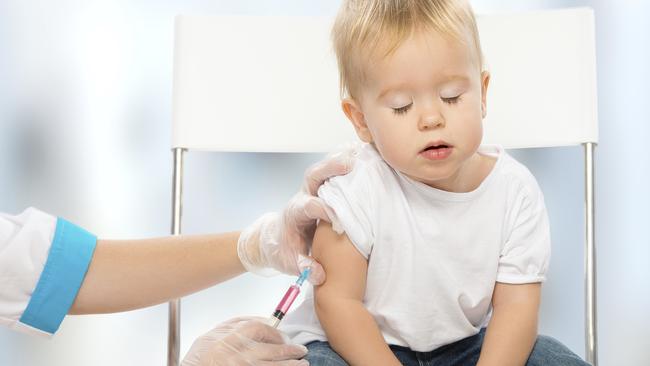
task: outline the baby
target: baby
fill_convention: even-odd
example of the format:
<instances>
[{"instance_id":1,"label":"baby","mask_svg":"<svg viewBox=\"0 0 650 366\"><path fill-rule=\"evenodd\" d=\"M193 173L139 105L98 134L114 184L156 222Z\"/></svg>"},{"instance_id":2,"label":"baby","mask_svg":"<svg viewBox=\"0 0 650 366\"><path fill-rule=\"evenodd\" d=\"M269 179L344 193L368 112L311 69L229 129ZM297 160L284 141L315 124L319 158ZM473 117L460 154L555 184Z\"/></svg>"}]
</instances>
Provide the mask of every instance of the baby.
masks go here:
<instances>
[{"instance_id":1,"label":"baby","mask_svg":"<svg viewBox=\"0 0 650 366\"><path fill-rule=\"evenodd\" d=\"M312 253L327 271L327 279L286 319L282 329L309 349L308 359L312 365L469 365L583 365L587 364L554 339L536 335L541 288L550 258L550 238L548 220L542 193L530 172L498 146L481 146L490 74L484 68L475 18L469 4L460 0L344 0L332 32L339 65L344 111L362 141L352 173L332 179L320 188L319 194L334 211L345 233L338 233L327 223L320 223L315 235Z\"/></svg>"}]
</instances>

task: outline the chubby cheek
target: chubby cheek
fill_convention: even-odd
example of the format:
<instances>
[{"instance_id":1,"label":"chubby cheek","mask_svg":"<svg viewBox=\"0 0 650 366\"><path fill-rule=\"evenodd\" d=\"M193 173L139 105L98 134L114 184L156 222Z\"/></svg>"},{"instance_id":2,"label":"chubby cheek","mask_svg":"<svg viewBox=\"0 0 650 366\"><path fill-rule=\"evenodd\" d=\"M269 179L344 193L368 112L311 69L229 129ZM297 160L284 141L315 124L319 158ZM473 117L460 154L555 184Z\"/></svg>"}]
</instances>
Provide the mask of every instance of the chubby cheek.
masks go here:
<instances>
[{"instance_id":1,"label":"chubby cheek","mask_svg":"<svg viewBox=\"0 0 650 366\"><path fill-rule=\"evenodd\" d=\"M483 130L482 121L479 119L478 121L474 122L472 128L467 129L466 132L467 133L466 140L468 144L474 152L479 147L482 142Z\"/></svg>"},{"instance_id":2,"label":"chubby cheek","mask_svg":"<svg viewBox=\"0 0 650 366\"><path fill-rule=\"evenodd\" d=\"M461 143L466 146L468 150L475 150L481 145L483 134L483 123L480 109L476 109L472 108L456 116L459 123L454 123L454 134L457 139L459 138L462 141L457 141L457 143Z\"/></svg>"},{"instance_id":3,"label":"chubby cheek","mask_svg":"<svg viewBox=\"0 0 650 366\"><path fill-rule=\"evenodd\" d=\"M388 164L394 168L398 169L402 166L401 157L399 151L399 147L389 142L388 143L384 143L377 141L375 145L377 149L380 153L382 157Z\"/></svg>"},{"instance_id":4,"label":"chubby cheek","mask_svg":"<svg viewBox=\"0 0 650 366\"><path fill-rule=\"evenodd\" d=\"M374 134L373 133L375 146L384 160L392 167L397 170L402 171L406 168L409 162L409 153L412 149L408 141L410 137L401 135L399 131L382 131L378 133Z\"/></svg>"}]
</instances>

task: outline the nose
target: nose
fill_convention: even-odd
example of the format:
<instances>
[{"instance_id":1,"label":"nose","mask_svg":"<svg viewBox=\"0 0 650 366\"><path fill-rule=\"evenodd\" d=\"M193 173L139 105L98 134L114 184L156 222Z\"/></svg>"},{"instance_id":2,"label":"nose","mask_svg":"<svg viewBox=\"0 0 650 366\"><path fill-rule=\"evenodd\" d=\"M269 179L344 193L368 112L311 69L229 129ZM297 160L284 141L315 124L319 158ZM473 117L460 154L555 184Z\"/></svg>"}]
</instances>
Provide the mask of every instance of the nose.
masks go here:
<instances>
[{"instance_id":1,"label":"nose","mask_svg":"<svg viewBox=\"0 0 650 366\"><path fill-rule=\"evenodd\" d=\"M433 129L440 128L445 126L445 122L443 116L438 113L430 113L432 114L423 115L420 120L417 127L421 130L428 130Z\"/></svg>"}]
</instances>

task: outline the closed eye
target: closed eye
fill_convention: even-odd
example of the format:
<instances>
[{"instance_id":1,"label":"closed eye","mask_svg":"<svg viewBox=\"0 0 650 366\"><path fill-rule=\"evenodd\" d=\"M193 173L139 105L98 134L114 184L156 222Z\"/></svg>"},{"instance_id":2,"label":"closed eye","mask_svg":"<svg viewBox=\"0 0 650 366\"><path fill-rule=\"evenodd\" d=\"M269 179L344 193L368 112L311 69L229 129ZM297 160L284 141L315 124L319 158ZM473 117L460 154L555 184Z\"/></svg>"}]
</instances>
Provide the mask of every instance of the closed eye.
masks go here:
<instances>
[{"instance_id":1,"label":"closed eye","mask_svg":"<svg viewBox=\"0 0 650 366\"><path fill-rule=\"evenodd\" d=\"M395 114L399 115L407 113L413 103L411 103L402 107L396 108L392 108Z\"/></svg>"},{"instance_id":2,"label":"closed eye","mask_svg":"<svg viewBox=\"0 0 650 366\"><path fill-rule=\"evenodd\" d=\"M460 95L457 96L448 98L441 97L442 101L445 103L450 104L454 104L458 103L460 99Z\"/></svg>"}]
</instances>

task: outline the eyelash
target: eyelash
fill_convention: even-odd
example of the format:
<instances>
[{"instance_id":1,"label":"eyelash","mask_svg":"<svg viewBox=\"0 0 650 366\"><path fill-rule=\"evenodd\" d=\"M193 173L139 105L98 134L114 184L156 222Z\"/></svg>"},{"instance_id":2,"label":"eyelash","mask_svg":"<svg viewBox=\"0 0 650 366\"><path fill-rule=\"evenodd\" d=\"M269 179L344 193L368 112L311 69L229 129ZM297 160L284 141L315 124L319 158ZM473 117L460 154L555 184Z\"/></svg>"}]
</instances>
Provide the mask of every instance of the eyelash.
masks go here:
<instances>
[{"instance_id":1,"label":"eyelash","mask_svg":"<svg viewBox=\"0 0 650 366\"><path fill-rule=\"evenodd\" d=\"M441 98L443 101L444 102L448 104L456 104L458 103L460 99L460 94L459 96L448 98Z\"/></svg>"},{"instance_id":2,"label":"eyelash","mask_svg":"<svg viewBox=\"0 0 650 366\"><path fill-rule=\"evenodd\" d=\"M394 114L399 115L407 113L410 108L413 104L414 103L411 103L402 107L397 108L393 108Z\"/></svg>"},{"instance_id":3,"label":"eyelash","mask_svg":"<svg viewBox=\"0 0 650 366\"><path fill-rule=\"evenodd\" d=\"M413 104L414 103L410 103L410 104L397 108L393 108L393 112L397 115L401 115L407 113ZM441 98L444 103L449 104L451 105L456 104L460 101L460 94L459 96L448 98Z\"/></svg>"}]
</instances>

